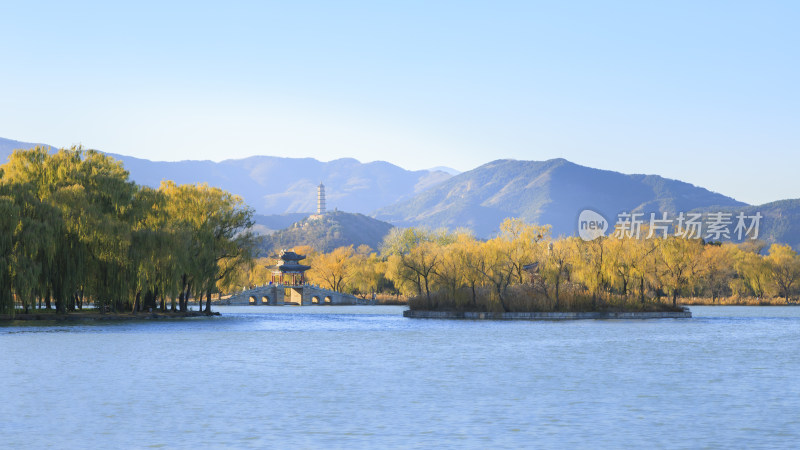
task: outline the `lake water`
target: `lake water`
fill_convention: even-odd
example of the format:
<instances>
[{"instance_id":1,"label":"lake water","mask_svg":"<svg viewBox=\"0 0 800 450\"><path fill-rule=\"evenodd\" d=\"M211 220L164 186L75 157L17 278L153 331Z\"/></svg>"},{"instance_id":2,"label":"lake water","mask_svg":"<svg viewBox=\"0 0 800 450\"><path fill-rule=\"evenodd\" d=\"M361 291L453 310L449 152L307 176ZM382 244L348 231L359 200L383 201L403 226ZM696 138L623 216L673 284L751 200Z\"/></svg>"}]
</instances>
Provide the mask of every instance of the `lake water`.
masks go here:
<instances>
[{"instance_id":1,"label":"lake water","mask_svg":"<svg viewBox=\"0 0 800 450\"><path fill-rule=\"evenodd\" d=\"M800 307L692 307L694 319L631 321L512 322L416 320L402 318L403 307L379 306L327 307L220 307L223 317L104 324L0 326L0 431L2 447L174 447L373 448L377 447L568 448L654 447L683 448L797 448L800 444Z\"/></svg>"}]
</instances>

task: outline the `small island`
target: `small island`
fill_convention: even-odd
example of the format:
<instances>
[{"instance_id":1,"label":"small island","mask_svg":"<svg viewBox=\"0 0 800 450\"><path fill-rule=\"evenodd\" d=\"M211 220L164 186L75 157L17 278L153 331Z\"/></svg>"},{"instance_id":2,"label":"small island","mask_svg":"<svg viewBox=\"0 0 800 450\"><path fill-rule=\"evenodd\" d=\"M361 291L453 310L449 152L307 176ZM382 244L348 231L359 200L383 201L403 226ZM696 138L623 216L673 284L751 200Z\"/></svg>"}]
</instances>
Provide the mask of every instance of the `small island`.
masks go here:
<instances>
[{"instance_id":1,"label":"small island","mask_svg":"<svg viewBox=\"0 0 800 450\"><path fill-rule=\"evenodd\" d=\"M629 299L622 296L605 293L592 296L584 286L569 283L566 292L561 291L556 298L538 278L540 274L533 271L530 282L507 287L502 298L490 289L478 289L473 302L454 300L442 292L438 292L430 297L420 296L409 299L409 309L403 312L404 317L422 319L511 320L571 320L594 319L672 319L691 318L692 314L688 307L662 302L655 299Z\"/></svg>"},{"instance_id":2,"label":"small island","mask_svg":"<svg viewBox=\"0 0 800 450\"><path fill-rule=\"evenodd\" d=\"M404 311L403 317L421 319L455 319L478 320L576 320L599 319L665 319L692 318L691 313L687 307L681 311L598 311L576 312L486 312L452 311L408 310Z\"/></svg>"},{"instance_id":3,"label":"small island","mask_svg":"<svg viewBox=\"0 0 800 450\"><path fill-rule=\"evenodd\" d=\"M691 318L689 309L678 304L678 298L687 280L685 275L669 278L666 272L658 279L651 276L647 264L661 262L649 257L654 253L654 249L635 249L634 244L607 240L585 241L577 238L549 239L549 227L532 225L510 218L502 224L500 235L481 243L467 234L414 229L395 233L387 241L385 249L389 255L390 274L398 281L416 289L416 295L410 296L404 316L410 318L515 320L626 319ZM684 241L671 240L664 245L685 246ZM624 266L620 262L623 251L629 259ZM677 260L669 260L670 264L677 267Z\"/></svg>"},{"instance_id":4,"label":"small island","mask_svg":"<svg viewBox=\"0 0 800 450\"><path fill-rule=\"evenodd\" d=\"M800 277L800 256L787 244L772 244L767 248L765 243L750 239L739 244L690 239L671 232L650 238L646 230L631 236L620 233L587 239L574 236L552 238L550 226L529 224L520 219L505 219L495 237L481 241L465 230L394 229L386 239L382 250L386 258L387 276L407 297L409 308L403 316L413 318L561 320L568 319L624 319L689 318L693 316L685 304L724 305L793 305L796 282Z\"/></svg>"}]
</instances>

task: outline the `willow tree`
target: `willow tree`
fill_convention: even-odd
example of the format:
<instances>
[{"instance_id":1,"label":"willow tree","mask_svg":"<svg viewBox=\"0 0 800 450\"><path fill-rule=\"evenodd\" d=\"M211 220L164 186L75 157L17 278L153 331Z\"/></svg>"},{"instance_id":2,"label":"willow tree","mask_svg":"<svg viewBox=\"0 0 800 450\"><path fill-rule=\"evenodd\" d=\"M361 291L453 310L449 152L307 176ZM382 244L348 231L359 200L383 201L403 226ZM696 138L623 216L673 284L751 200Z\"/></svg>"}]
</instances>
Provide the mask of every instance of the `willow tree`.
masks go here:
<instances>
[{"instance_id":1,"label":"willow tree","mask_svg":"<svg viewBox=\"0 0 800 450\"><path fill-rule=\"evenodd\" d=\"M63 239L59 244L64 247L58 251L57 273L71 265L75 270L70 279L64 281L59 289L54 289L58 304L74 303L76 293L88 290L96 304L109 306L114 310L121 310L129 300L133 281L130 276L129 249L131 245L131 229L130 216L138 187L129 178L129 174L119 161L96 151L74 148L60 151L48 159L48 173L56 173L49 177L50 198L60 210L64 219Z\"/></svg>"},{"instance_id":2,"label":"willow tree","mask_svg":"<svg viewBox=\"0 0 800 450\"><path fill-rule=\"evenodd\" d=\"M579 282L591 293L593 307L596 307L598 298L602 299L602 295L609 283L605 274L608 273L607 241L609 237L601 237L592 241L576 240L572 240L574 250L571 254L573 259L572 264L575 281Z\"/></svg>"},{"instance_id":3,"label":"willow tree","mask_svg":"<svg viewBox=\"0 0 800 450\"><path fill-rule=\"evenodd\" d=\"M541 226L527 223L523 220L519 218L507 218L501 224L499 238L507 242L507 256L514 272L514 280L518 283L523 283L526 277L524 267L529 264L543 259L544 246L541 244L550 241L551 233L551 226L547 225Z\"/></svg>"},{"instance_id":4,"label":"willow tree","mask_svg":"<svg viewBox=\"0 0 800 450\"><path fill-rule=\"evenodd\" d=\"M772 244L769 249L769 254L765 259L773 282L777 288L778 294L789 301L794 288L800 279L800 255L796 252L788 245L776 244Z\"/></svg>"},{"instance_id":5,"label":"willow tree","mask_svg":"<svg viewBox=\"0 0 800 450\"><path fill-rule=\"evenodd\" d=\"M328 253L320 255L314 258L312 268L309 272L309 276L312 282L316 283L331 290L343 293L345 285L351 276L352 267L359 262L353 260L356 254L352 246L340 247Z\"/></svg>"},{"instance_id":6,"label":"willow tree","mask_svg":"<svg viewBox=\"0 0 800 450\"><path fill-rule=\"evenodd\" d=\"M206 299L205 312L211 311L211 294L217 290L217 283L234 275L238 266L251 260L256 246L256 237L251 233L253 211L244 204L242 198L206 184L190 185L177 185L173 182L169 181L161 184L160 191L166 195L166 210L176 226L190 238L182 241L184 247L181 251L187 258L181 278L181 308L186 310L188 298L191 292L201 301L204 295Z\"/></svg>"},{"instance_id":7,"label":"willow tree","mask_svg":"<svg viewBox=\"0 0 800 450\"><path fill-rule=\"evenodd\" d=\"M479 245L477 264L472 268L483 276L485 283L493 288L492 292L492 296L499 304L504 312L510 311L505 301L508 288L514 280L517 273L518 262L512 257L515 243L501 237L497 237Z\"/></svg>"},{"instance_id":8,"label":"willow tree","mask_svg":"<svg viewBox=\"0 0 800 450\"><path fill-rule=\"evenodd\" d=\"M439 263L434 272L436 274L438 283L443 286L449 297L459 306L463 306L464 301L460 299L459 292L462 286L469 285L471 281L475 281L477 277L470 278L468 273L470 268L466 263L468 260L468 252L476 245L474 237L470 233L462 231L456 231L456 237L453 243L439 247ZM472 282L472 304L476 304L475 286L476 282Z\"/></svg>"},{"instance_id":9,"label":"willow tree","mask_svg":"<svg viewBox=\"0 0 800 450\"><path fill-rule=\"evenodd\" d=\"M16 237L15 253L17 257L15 266L20 268L15 284L23 291L36 291L36 295L44 297L49 309L51 296L55 299L58 312L66 312L67 301L82 275L85 265L80 259L84 254L79 248L78 236L70 227L68 215L72 210L62 204L66 198L77 195L84 188L74 179L75 167L81 162L80 149L63 150L51 156L46 148L38 147L27 151L14 151L4 169L3 185L13 192L23 218ZM34 284L36 289L28 289Z\"/></svg>"},{"instance_id":10,"label":"willow tree","mask_svg":"<svg viewBox=\"0 0 800 450\"><path fill-rule=\"evenodd\" d=\"M703 242L697 239L687 239L672 236L661 241L658 253L660 262L663 266L663 271L665 284L670 293L673 306L677 306L677 297L688 288L693 277L700 264L700 259L703 249Z\"/></svg>"},{"instance_id":11,"label":"willow tree","mask_svg":"<svg viewBox=\"0 0 800 450\"><path fill-rule=\"evenodd\" d=\"M181 230L173 225L166 210L167 199L165 194L159 190L143 187L136 193L130 214L132 227L130 248L128 257L134 289L132 309L135 313L145 307L158 308L157 301L161 299L160 308L166 311L166 298L175 299L180 293L179 281L187 258L181 251ZM146 299L149 304L144 304Z\"/></svg>"},{"instance_id":12,"label":"willow tree","mask_svg":"<svg viewBox=\"0 0 800 450\"><path fill-rule=\"evenodd\" d=\"M19 212L11 197L0 194L0 312L5 313L14 313L14 301L12 287L13 260L12 256L13 244L13 234L19 223ZM2 178L2 173L0 170L0 178Z\"/></svg>"},{"instance_id":13,"label":"willow tree","mask_svg":"<svg viewBox=\"0 0 800 450\"><path fill-rule=\"evenodd\" d=\"M53 210L37 200L30 183L9 183L0 168L0 290L0 310L13 313L15 296L26 311L34 306L33 298L40 291L39 287L42 277L42 260L52 260L52 251L54 239L49 226L58 220Z\"/></svg>"},{"instance_id":14,"label":"willow tree","mask_svg":"<svg viewBox=\"0 0 800 450\"><path fill-rule=\"evenodd\" d=\"M23 301L25 308L29 305L27 296L20 296L20 292L35 295L43 294L43 281L42 267L48 260L52 260L52 246L45 242L54 237L51 227L55 217L42 215L44 210L40 194L40 187L44 180L44 172L43 165L48 153L43 149L38 148L26 153L14 152L0 171L0 192L4 197L0 222L5 243L2 256L4 280L2 297L7 300L12 299L12 293L16 293ZM5 309L14 307L12 303L5 305ZM43 227L36 227L46 221Z\"/></svg>"},{"instance_id":15,"label":"willow tree","mask_svg":"<svg viewBox=\"0 0 800 450\"><path fill-rule=\"evenodd\" d=\"M444 229L433 231L423 228L408 228L406 229L392 229L384 240L382 253L388 257L387 276L399 287L407 292L409 287L413 286L418 296L425 294L429 301L436 269L441 262L441 254L438 250L439 246L447 245L455 241L456 235Z\"/></svg>"},{"instance_id":16,"label":"willow tree","mask_svg":"<svg viewBox=\"0 0 800 450\"><path fill-rule=\"evenodd\" d=\"M712 298L712 303L722 296L726 291L730 290L731 281L735 276L734 263L736 259L736 254L741 251L734 245L730 244L715 245L711 243L704 246L701 258L701 266L705 268L701 281L703 290L708 291Z\"/></svg>"},{"instance_id":17,"label":"willow tree","mask_svg":"<svg viewBox=\"0 0 800 450\"><path fill-rule=\"evenodd\" d=\"M548 247L546 253L540 261L539 268L543 278L552 286L552 297L554 301L554 306L557 310L560 305L560 288L564 281L569 279L571 267L570 265L573 260L572 253L575 247L566 238L548 243Z\"/></svg>"},{"instance_id":18,"label":"willow tree","mask_svg":"<svg viewBox=\"0 0 800 450\"><path fill-rule=\"evenodd\" d=\"M386 274L386 265L383 259L367 245L362 244L356 250L353 256L353 261L348 272L348 285L350 292L360 296L361 298L366 299L369 294L373 294L382 288L386 283L385 272Z\"/></svg>"}]
</instances>

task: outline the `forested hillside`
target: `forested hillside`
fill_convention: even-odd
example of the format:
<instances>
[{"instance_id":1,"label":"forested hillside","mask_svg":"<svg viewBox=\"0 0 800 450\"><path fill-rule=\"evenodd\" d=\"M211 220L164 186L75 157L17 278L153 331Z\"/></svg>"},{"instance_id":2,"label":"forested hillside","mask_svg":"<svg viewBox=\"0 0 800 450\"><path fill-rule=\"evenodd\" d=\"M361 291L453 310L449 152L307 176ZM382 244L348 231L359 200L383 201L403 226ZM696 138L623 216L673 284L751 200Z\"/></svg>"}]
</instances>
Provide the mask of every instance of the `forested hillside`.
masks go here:
<instances>
[{"instance_id":1,"label":"forested hillside","mask_svg":"<svg viewBox=\"0 0 800 450\"><path fill-rule=\"evenodd\" d=\"M359 214L334 211L321 216L308 217L295 223L287 228L264 237L263 242L263 254L277 254L281 249L301 246L309 246L319 252L329 252L339 247L367 245L374 250L378 250L384 238L392 228L390 224Z\"/></svg>"}]
</instances>

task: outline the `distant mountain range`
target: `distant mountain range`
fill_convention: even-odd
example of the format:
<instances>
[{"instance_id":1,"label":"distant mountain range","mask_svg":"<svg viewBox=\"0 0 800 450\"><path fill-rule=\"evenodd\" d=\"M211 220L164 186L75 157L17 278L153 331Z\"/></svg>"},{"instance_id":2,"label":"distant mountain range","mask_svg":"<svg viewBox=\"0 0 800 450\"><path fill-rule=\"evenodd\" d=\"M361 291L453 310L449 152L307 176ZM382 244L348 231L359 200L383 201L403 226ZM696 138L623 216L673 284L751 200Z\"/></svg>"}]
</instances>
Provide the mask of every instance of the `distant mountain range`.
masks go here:
<instances>
[{"instance_id":1,"label":"distant mountain range","mask_svg":"<svg viewBox=\"0 0 800 450\"><path fill-rule=\"evenodd\" d=\"M325 162L310 158L287 158L268 156L257 156L241 159L230 159L218 162L208 161L178 161L174 162L154 161L110 153L105 153L121 161L137 183L157 188L163 180L172 180L179 184L205 182L239 195L260 214L307 213L316 211L317 187L321 182L325 185L328 208L366 214L389 204L404 200L425 189L449 178L450 174L437 170L410 171L383 161L364 163L348 158ZM0 138L0 157L4 163L15 148L32 148L35 144Z\"/></svg>"},{"instance_id":2,"label":"distant mountain range","mask_svg":"<svg viewBox=\"0 0 800 450\"><path fill-rule=\"evenodd\" d=\"M52 147L46 144L40 144L30 143L18 141L2 138L0 136L0 163L5 165L5 163L12 152L17 149L27 149L32 148L38 145L46 146L47 147Z\"/></svg>"},{"instance_id":3,"label":"distant mountain range","mask_svg":"<svg viewBox=\"0 0 800 450\"><path fill-rule=\"evenodd\" d=\"M376 218L403 226L422 224L431 227L470 227L480 236L490 236L498 231L498 226L506 217L519 217L529 222L552 225L555 235L571 235L576 231L578 214L584 209L593 209L613 221L621 211L652 212L664 211L671 213L718 205L728 207L747 206L744 203L690 184L653 175L631 175L581 166L562 159L544 161L497 160L455 176L407 200L383 208L373 213Z\"/></svg>"},{"instance_id":4,"label":"distant mountain range","mask_svg":"<svg viewBox=\"0 0 800 450\"><path fill-rule=\"evenodd\" d=\"M761 221L758 237L768 243L788 243L800 251L800 199L779 201L757 206L752 206L715 192L683 182L654 175L631 175L581 166L562 159L544 161L497 160L457 175L409 199L380 209L372 216L398 226L422 225L427 227L470 228L480 237L490 237L498 232L500 223L507 217L518 217L532 223L553 225L553 236L577 234L578 216L583 209L590 209L603 215L609 222L612 229L620 213L644 213L647 219L650 213L667 213L672 220L681 212L718 212L731 213L733 217L741 211L750 216L759 211L764 217Z\"/></svg>"},{"instance_id":5,"label":"distant mountain range","mask_svg":"<svg viewBox=\"0 0 800 450\"><path fill-rule=\"evenodd\" d=\"M788 244L800 252L800 199L788 199L755 206L747 206L728 208L701 208L696 212L723 212L732 214L735 225L735 217L740 213L750 216L760 213L763 217L760 221L760 225L757 238L764 241L768 244L777 243Z\"/></svg>"},{"instance_id":6,"label":"distant mountain range","mask_svg":"<svg viewBox=\"0 0 800 450\"><path fill-rule=\"evenodd\" d=\"M462 172L452 168L444 166L438 166L428 169L428 170L433 172L436 171L441 171L447 173L451 175L457 175L461 173L463 173Z\"/></svg>"},{"instance_id":7,"label":"distant mountain range","mask_svg":"<svg viewBox=\"0 0 800 450\"><path fill-rule=\"evenodd\" d=\"M242 196L257 212L257 230L264 234L273 233L301 220L316 210L316 187L321 181L325 184L329 209L365 214L395 226L470 227L478 237L490 237L498 231L499 225L506 217L519 217L529 222L552 225L554 236L576 234L578 216L583 209L591 209L602 214L613 224L620 212L667 212L672 216L681 212L697 211L760 212L765 215L759 235L769 242L784 242L800 249L800 199L779 201L759 206L753 206L691 184L654 175L625 174L581 166L562 159L542 161L497 160L463 173L444 167L424 171L410 171L385 162L361 163L351 158L322 162L309 158L288 158L257 156L238 160L161 162L111 154L122 161L136 182L157 187L163 178L182 183L206 182ZM0 156L4 161L14 148L29 148L34 145L0 138Z\"/></svg>"}]
</instances>

